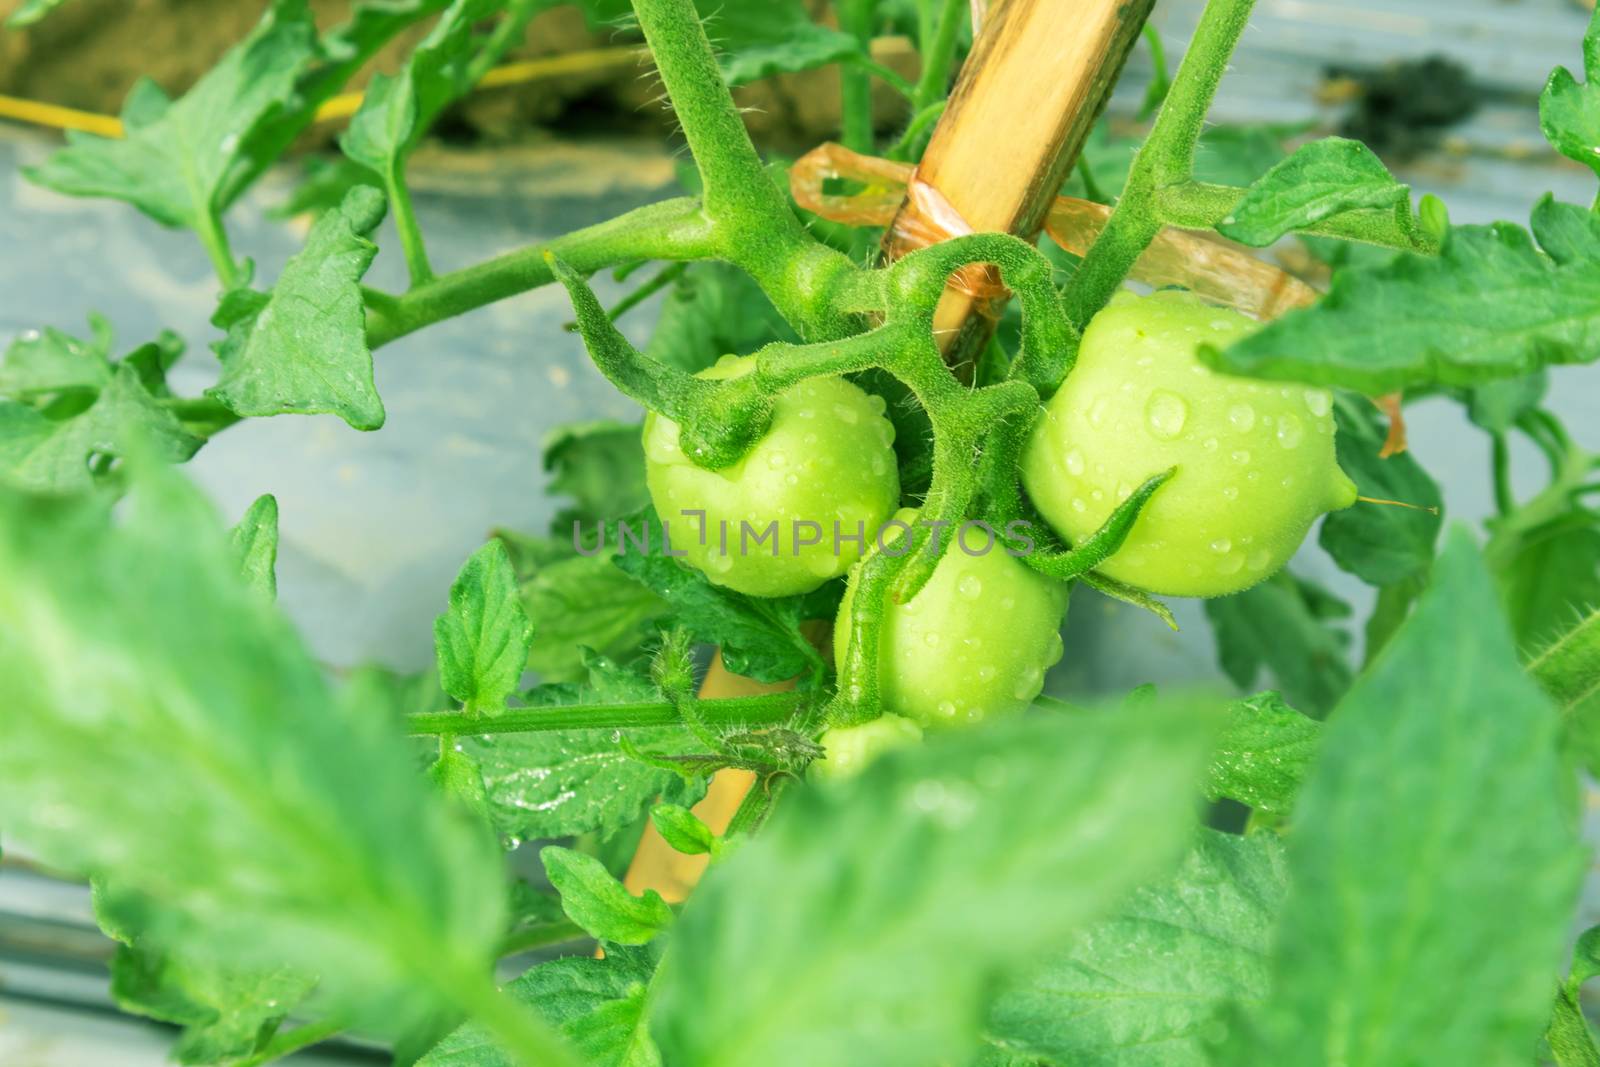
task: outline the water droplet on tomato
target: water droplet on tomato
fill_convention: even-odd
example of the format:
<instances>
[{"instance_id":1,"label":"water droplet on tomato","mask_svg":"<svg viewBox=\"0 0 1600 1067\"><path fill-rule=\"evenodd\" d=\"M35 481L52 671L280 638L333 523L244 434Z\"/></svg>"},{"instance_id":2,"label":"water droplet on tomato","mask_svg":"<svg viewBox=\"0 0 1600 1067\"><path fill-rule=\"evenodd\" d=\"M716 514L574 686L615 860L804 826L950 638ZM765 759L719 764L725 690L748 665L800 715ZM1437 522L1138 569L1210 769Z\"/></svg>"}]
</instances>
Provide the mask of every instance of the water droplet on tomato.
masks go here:
<instances>
[{"instance_id":1,"label":"water droplet on tomato","mask_svg":"<svg viewBox=\"0 0 1600 1067\"><path fill-rule=\"evenodd\" d=\"M1090 408L1088 415L1090 424L1095 427L1101 427L1105 421L1110 411L1110 402L1105 396L1096 397Z\"/></svg>"},{"instance_id":2,"label":"water droplet on tomato","mask_svg":"<svg viewBox=\"0 0 1600 1067\"><path fill-rule=\"evenodd\" d=\"M1247 564L1251 571L1261 571L1265 569L1270 559L1269 553L1264 549L1258 549L1250 554Z\"/></svg>"},{"instance_id":3,"label":"water droplet on tomato","mask_svg":"<svg viewBox=\"0 0 1600 1067\"><path fill-rule=\"evenodd\" d=\"M987 682L993 680L996 672L995 668L991 665L986 664L978 669L977 676L980 681Z\"/></svg>"},{"instance_id":4,"label":"water droplet on tomato","mask_svg":"<svg viewBox=\"0 0 1600 1067\"><path fill-rule=\"evenodd\" d=\"M923 636L923 641L926 646L932 648L937 647L940 643L940 634L930 631Z\"/></svg>"},{"instance_id":5,"label":"water droplet on tomato","mask_svg":"<svg viewBox=\"0 0 1600 1067\"><path fill-rule=\"evenodd\" d=\"M1146 406L1146 419L1152 436L1163 439L1171 439L1180 435L1184 428L1188 414L1188 407L1184 400L1171 392L1160 389L1153 391Z\"/></svg>"},{"instance_id":6,"label":"water droplet on tomato","mask_svg":"<svg viewBox=\"0 0 1600 1067\"><path fill-rule=\"evenodd\" d=\"M1241 403L1231 406L1228 412L1228 418L1231 425L1240 432L1247 432L1255 425L1256 415L1254 408L1247 403Z\"/></svg>"},{"instance_id":7,"label":"water droplet on tomato","mask_svg":"<svg viewBox=\"0 0 1600 1067\"><path fill-rule=\"evenodd\" d=\"M1212 437L1204 439L1203 446L1207 451L1216 451L1219 446L1218 438Z\"/></svg>"},{"instance_id":8,"label":"water droplet on tomato","mask_svg":"<svg viewBox=\"0 0 1600 1067\"><path fill-rule=\"evenodd\" d=\"M1019 700L1032 700L1041 691L1043 683L1043 670L1038 667L1028 667L1019 675L1013 688L1013 696Z\"/></svg>"},{"instance_id":9,"label":"water droplet on tomato","mask_svg":"<svg viewBox=\"0 0 1600 1067\"><path fill-rule=\"evenodd\" d=\"M1307 389L1304 395L1305 405L1313 416L1320 418L1327 416L1331 409L1331 395L1327 390L1319 389Z\"/></svg>"},{"instance_id":10,"label":"water droplet on tomato","mask_svg":"<svg viewBox=\"0 0 1600 1067\"><path fill-rule=\"evenodd\" d=\"M1231 454L1233 461L1240 464L1245 464L1249 463L1251 456L1249 450L1234 450Z\"/></svg>"},{"instance_id":11,"label":"water droplet on tomato","mask_svg":"<svg viewBox=\"0 0 1600 1067\"><path fill-rule=\"evenodd\" d=\"M788 459L786 453L779 451L773 451L767 458L768 466L773 469L779 469L787 465Z\"/></svg>"},{"instance_id":12,"label":"water droplet on tomato","mask_svg":"<svg viewBox=\"0 0 1600 1067\"><path fill-rule=\"evenodd\" d=\"M1210 547L1213 551L1223 555L1230 552L1233 546L1231 540L1224 537L1215 540L1211 542Z\"/></svg>"},{"instance_id":13,"label":"water droplet on tomato","mask_svg":"<svg viewBox=\"0 0 1600 1067\"><path fill-rule=\"evenodd\" d=\"M1280 417L1276 433L1277 440L1281 446L1287 449L1297 448L1304 436L1304 426L1296 416L1285 413Z\"/></svg>"},{"instance_id":14,"label":"water droplet on tomato","mask_svg":"<svg viewBox=\"0 0 1600 1067\"><path fill-rule=\"evenodd\" d=\"M1045 662L1047 666L1053 665L1061 660L1064 654L1064 641L1059 631L1052 633L1050 644L1046 652Z\"/></svg>"},{"instance_id":15,"label":"water droplet on tomato","mask_svg":"<svg viewBox=\"0 0 1600 1067\"><path fill-rule=\"evenodd\" d=\"M842 403L836 403L833 407L834 414L840 421L848 425L855 425L859 420L859 413L853 406Z\"/></svg>"},{"instance_id":16,"label":"water droplet on tomato","mask_svg":"<svg viewBox=\"0 0 1600 1067\"><path fill-rule=\"evenodd\" d=\"M982 594L983 588L981 580L975 575L967 574L961 578L958 584L958 591L962 597L971 600L975 600Z\"/></svg>"},{"instance_id":17,"label":"water droplet on tomato","mask_svg":"<svg viewBox=\"0 0 1600 1067\"><path fill-rule=\"evenodd\" d=\"M953 702L947 701L942 701L937 706L937 712L941 717L948 718L953 718L956 712L956 708Z\"/></svg>"},{"instance_id":18,"label":"water droplet on tomato","mask_svg":"<svg viewBox=\"0 0 1600 1067\"><path fill-rule=\"evenodd\" d=\"M1065 457L1065 466L1069 473L1075 476L1080 476L1084 473L1085 463L1083 456L1077 448L1072 448Z\"/></svg>"},{"instance_id":19,"label":"water droplet on tomato","mask_svg":"<svg viewBox=\"0 0 1600 1067\"><path fill-rule=\"evenodd\" d=\"M1227 486L1222 489L1222 494L1224 498L1231 501L1237 499L1239 495L1239 489L1235 486Z\"/></svg>"}]
</instances>

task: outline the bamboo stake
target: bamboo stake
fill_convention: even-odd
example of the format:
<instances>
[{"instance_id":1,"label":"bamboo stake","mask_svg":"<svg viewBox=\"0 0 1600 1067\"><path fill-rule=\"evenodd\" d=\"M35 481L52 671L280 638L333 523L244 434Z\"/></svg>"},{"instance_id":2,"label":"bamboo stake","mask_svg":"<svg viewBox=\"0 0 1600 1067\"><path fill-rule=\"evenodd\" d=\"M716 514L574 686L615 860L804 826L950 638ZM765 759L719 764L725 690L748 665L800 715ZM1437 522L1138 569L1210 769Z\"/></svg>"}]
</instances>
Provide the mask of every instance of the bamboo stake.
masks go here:
<instances>
[{"instance_id":1,"label":"bamboo stake","mask_svg":"<svg viewBox=\"0 0 1600 1067\"><path fill-rule=\"evenodd\" d=\"M889 259L913 249L929 228L953 234L950 222L958 219L971 232L1008 232L1030 240L1039 234L1050 204L1071 170L1153 5L1154 0L1001 0L993 5L917 169L914 183L884 243ZM976 298L952 288L941 304L935 323L953 365L972 359L987 342L994 320L978 313ZM929 204L949 206L945 218L938 218Z\"/></svg>"}]
</instances>

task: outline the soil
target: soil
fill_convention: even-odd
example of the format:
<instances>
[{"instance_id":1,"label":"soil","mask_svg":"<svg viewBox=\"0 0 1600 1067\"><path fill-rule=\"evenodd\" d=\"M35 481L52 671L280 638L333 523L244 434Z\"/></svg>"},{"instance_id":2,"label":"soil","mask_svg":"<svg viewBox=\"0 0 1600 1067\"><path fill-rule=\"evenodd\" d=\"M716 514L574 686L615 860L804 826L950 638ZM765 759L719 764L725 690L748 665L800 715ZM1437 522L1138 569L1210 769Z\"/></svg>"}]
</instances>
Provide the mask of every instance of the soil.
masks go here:
<instances>
[{"instance_id":1,"label":"soil","mask_svg":"<svg viewBox=\"0 0 1600 1067\"><path fill-rule=\"evenodd\" d=\"M265 0L71 0L41 22L23 31L0 30L0 93L110 115L118 112L127 93L139 76L148 76L174 96L189 86L257 21ZM437 132L451 140L514 142L555 126L565 132L671 128L671 118L657 103L661 94L655 78L640 78L635 68L613 68L476 94L447 115ZM837 76L830 70L776 78L737 91L754 135L775 146L802 148L837 130L839 103ZM631 41L614 30L590 31L576 7L563 6L536 17L515 57L528 58ZM374 70L392 70L412 44L427 31L424 24L391 44L351 86L358 89ZM875 58L914 78L917 61L907 42L890 40L875 48ZM352 0L309 0L320 26L332 26L347 16ZM881 121L892 124L903 116L897 100L885 91L874 101ZM24 1L0 0L0 22ZM325 130L319 139L327 141L336 130Z\"/></svg>"}]
</instances>

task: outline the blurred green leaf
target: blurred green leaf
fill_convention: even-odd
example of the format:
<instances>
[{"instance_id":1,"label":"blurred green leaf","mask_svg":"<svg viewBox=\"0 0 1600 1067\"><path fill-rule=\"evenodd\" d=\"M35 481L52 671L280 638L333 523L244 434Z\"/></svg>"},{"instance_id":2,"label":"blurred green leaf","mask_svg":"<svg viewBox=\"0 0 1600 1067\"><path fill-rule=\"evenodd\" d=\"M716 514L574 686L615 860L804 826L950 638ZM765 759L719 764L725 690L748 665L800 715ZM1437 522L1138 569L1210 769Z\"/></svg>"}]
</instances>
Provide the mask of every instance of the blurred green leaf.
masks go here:
<instances>
[{"instance_id":1,"label":"blurred green leaf","mask_svg":"<svg viewBox=\"0 0 1600 1067\"><path fill-rule=\"evenodd\" d=\"M60 870L96 876L134 899L161 902L143 915L140 938L195 965L269 971L284 966L319 975L330 999L374 1009L398 1026L451 993L439 976L479 974L504 929L500 861L490 842L441 804L416 773L407 745L384 717L350 715L335 701L324 676L282 617L242 582L224 531L206 504L177 474L142 461L129 465L130 500L113 524L108 502L97 497L43 497L0 489L0 662L8 697L0 706L0 823L40 861Z\"/></svg>"},{"instance_id":2,"label":"blurred green leaf","mask_svg":"<svg viewBox=\"0 0 1600 1067\"><path fill-rule=\"evenodd\" d=\"M1288 816L1300 787L1316 755L1323 725L1288 706L1279 694L1269 691L1233 703L1214 753L1205 793L1212 800L1228 797L1271 815Z\"/></svg>"},{"instance_id":3,"label":"blurred green leaf","mask_svg":"<svg viewBox=\"0 0 1600 1067\"><path fill-rule=\"evenodd\" d=\"M1192 826L1195 787L1210 744L1208 717L1189 705L1115 714L1036 716L997 722L888 754L848 784L787 794L770 823L707 874L673 930L670 962L655 982L651 1024L668 1062L767 1067L919 1067L963 1058L976 1048L982 1001L993 981L1028 965L1022 950L1048 952L1114 906L1123 893L1171 863Z\"/></svg>"},{"instance_id":4,"label":"blurred green leaf","mask_svg":"<svg viewBox=\"0 0 1600 1067\"><path fill-rule=\"evenodd\" d=\"M1090 1067L1210 1067L1205 1039L1219 1008L1231 1001L1257 1002L1267 993L1269 939L1286 890L1283 848L1274 835L1260 832L1246 838L1205 829L1174 876L1136 890L1107 917L1085 928L1065 951L1053 955L1042 967L1004 989L989 1010L988 1037L1005 1048L1046 1062Z\"/></svg>"},{"instance_id":5,"label":"blurred green leaf","mask_svg":"<svg viewBox=\"0 0 1600 1067\"><path fill-rule=\"evenodd\" d=\"M1393 585L1425 572L1431 563L1442 520L1443 499L1438 486L1408 450L1386 457L1380 456L1387 434L1387 422L1373 404L1362 398L1341 395L1336 404L1337 433L1335 440L1339 465L1352 479L1363 496L1410 505L1405 507L1361 501L1325 516L1318 542L1342 569L1375 586Z\"/></svg>"},{"instance_id":6,"label":"blurred green leaf","mask_svg":"<svg viewBox=\"0 0 1600 1067\"><path fill-rule=\"evenodd\" d=\"M799 340L754 281L733 265L715 262L693 263L677 280L664 301L645 354L654 359L690 372L702 370L727 354L747 354L774 340Z\"/></svg>"},{"instance_id":7,"label":"blurred green leaf","mask_svg":"<svg viewBox=\"0 0 1600 1067\"><path fill-rule=\"evenodd\" d=\"M240 970L205 962L195 962L146 944L139 931L147 906L96 883L94 890L95 913L101 927L119 943L111 962L111 995L121 1010L180 1026L184 1029L171 1054L181 1064L212 1064L237 1061L262 1051L283 1021L313 990L315 979L291 969Z\"/></svg>"},{"instance_id":8,"label":"blurred green leaf","mask_svg":"<svg viewBox=\"0 0 1600 1067\"><path fill-rule=\"evenodd\" d=\"M542 445L543 469L550 475L546 495L571 497L573 503L561 510L551 524L554 536L562 541L574 537L574 523L589 527L599 522L631 514L649 503L640 424L609 421L595 421L563 424L547 434Z\"/></svg>"},{"instance_id":9,"label":"blurred green leaf","mask_svg":"<svg viewBox=\"0 0 1600 1067\"><path fill-rule=\"evenodd\" d=\"M1206 600L1203 606L1216 637L1219 665L1241 689L1253 686L1263 668L1268 669L1290 703L1320 718L1334 705L1350 683L1351 672L1346 651L1347 636L1327 623L1349 615L1349 608L1325 591L1286 570L1242 593Z\"/></svg>"},{"instance_id":10,"label":"blurred green leaf","mask_svg":"<svg viewBox=\"0 0 1600 1067\"><path fill-rule=\"evenodd\" d=\"M534 967L506 987L506 994L536 1011L564 1035L590 1067L660 1067L661 1060L644 1022L648 987L655 963L645 950L608 946L604 959L575 957L553 960ZM498 1048L483 1027L470 1022L450 1035L418 1063L418 1067L521 1067Z\"/></svg>"},{"instance_id":11,"label":"blurred green leaf","mask_svg":"<svg viewBox=\"0 0 1600 1067\"><path fill-rule=\"evenodd\" d=\"M275 566L278 548L278 505L274 496L267 494L258 498L231 532L230 542L238 568L247 585L269 602L276 598Z\"/></svg>"},{"instance_id":12,"label":"blurred green leaf","mask_svg":"<svg viewBox=\"0 0 1600 1067\"><path fill-rule=\"evenodd\" d=\"M23 488L46 490L80 490L93 483L91 462L99 457L120 457L134 438L147 443L163 458L175 462L190 458L203 442L185 431L180 423L145 390L132 366L119 366L92 404L81 412L56 422L26 405L0 399L0 479Z\"/></svg>"},{"instance_id":13,"label":"blurred green leaf","mask_svg":"<svg viewBox=\"0 0 1600 1067\"><path fill-rule=\"evenodd\" d=\"M598 940L612 944L641 945L649 942L673 921L673 912L654 889L646 889L642 896L633 896L595 857L557 846L545 846L539 854L550 882L561 896L561 906L570 919Z\"/></svg>"},{"instance_id":14,"label":"blurred green leaf","mask_svg":"<svg viewBox=\"0 0 1600 1067\"><path fill-rule=\"evenodd\" d=\"M54 328L26 332L9 346L0 362L0 394L18 400L31 402L38 398L71 390L85 390L94 395L108 383L111 375L109 326L103 316L91 315L90 320L96 337L87 343Z\"/></svg>"},{"instance_id":15,"label":"blurred green leaf","mask_svg":"<svg viewBox=\"0 0 1600 1067\"><path fill-rule=\"evenodd\" d=\"M336 413L355 429L370 430L382 427L386 413L374 386L372 356L366 340L365 309L359 282L378 251L368 236L383 217L385 204L382 194L367 185L352 188L339 208L320 218L310 231L305 248L289 260L272 291L264 293L246 287L226 293L212 321L228 333L215 347L224 368L219 382L206 392L240 416Z\"/></svg>"},{"instance_id":16,"label":"blurred green leaf","mask_svg":"<svg viewBox=\"0 0 1600 1067\"><path fill-rule=\"evenodd\" d=\"M1438 1066L1525 1064L1548 1016L1551 988L1583 865L1563 763L1556 748L1556 711L1523 672L1485 566L1468 533L1458 527L1448 536L1428 590L1385 651L1330 715L1321 753L1299 799L1289 854L1290 893L1274 947L1272 996L1255 1009L1220 1062Z\"/></svg>"},{"instance_id":17,"label":"blurred green leaf","mask_svg":"<svg viewBox=\"0 0 1600 1067\"><path fill-rule=\"evenodd\" d=\"M1250 184L1240 202L1216 229L1224 236L1253 247L1264 248L1294 230L1307 228L1327 218L1354 210L1370 209L1395 210L1402 205L1409 212L1409 188L1396 182L1378 157L1362 143L1332 136L1303 145Z\"/></svg>"},{"instance_id":18,"label":"blurred green leaf","mask_svg":"<svg viewBox=\"0 0 1600 1067\"><path fill-rule=\"evenodd\" d=\"M37 23L63 5L68 0L24 0L6 21L6 26L11 29L21 29Z\"/></svg>"},{"instance_id":19,"label":"blurred green leaf","mask_svg":"<svg viewBox=\"0 0 1600 1067\"><path fill-rule=\"evenodd\" d=\"M1476 425L1490 433L1505 433L1511 429L1518 417L1538 407L1548 390L1548 373L1542 369L1524 376L1497 380L1474 387L1466 392L1468 418Z\"/></svg>"},{"instance_id":20,"label":"blurred green leaf","mask_svg":"<svg viewBox=\"0 0 1600 1067\"><path fill-rule=\"evenodd\" d=\"M448 610L435 620L434 630L439 676L444 690L462 703L466 715L498 715L504 711L507 698L518 688L535 630L525 612L507 550L499 539L491 539L464 564L450 589Z\"/></svg>"},{"instance_id":21,"label":"blurred green leaf","mask_svg":"<svg viewBox=\"0 0 1600 1067\"><path fill-rule=\"evenodd\" d=\"M1532 233L1508 222L1452 228L1437 257L1404 252L1377 266L1349 268L1335 273L1330 291L1315 305L1288 313L1224 350L1202 345L1201 359L1224 373L1345 387L1368 396L1426 386L1471 386L1501 378L1521 376L1547 365L1590 362L1600 354L1600 222L1584 209L1545 197L1533 210Z\"/></svg>"},{"instance_id":22,"label":"blurred green leaf","mask_svg":"<svg viewBox=\"0 0 1600 1067\"><path fill-rule=\"evenodd\" d=\"M1547 140L1562 154L1600 173L1600 95L1596 80L1600 73L1600 13L1592 17L1583 41L1583 60L1585 83L1580 85L1566 68L1558 67L1553 70L1540 96L1539 105L1540 126Z\"/></svg>"}]
</instances>

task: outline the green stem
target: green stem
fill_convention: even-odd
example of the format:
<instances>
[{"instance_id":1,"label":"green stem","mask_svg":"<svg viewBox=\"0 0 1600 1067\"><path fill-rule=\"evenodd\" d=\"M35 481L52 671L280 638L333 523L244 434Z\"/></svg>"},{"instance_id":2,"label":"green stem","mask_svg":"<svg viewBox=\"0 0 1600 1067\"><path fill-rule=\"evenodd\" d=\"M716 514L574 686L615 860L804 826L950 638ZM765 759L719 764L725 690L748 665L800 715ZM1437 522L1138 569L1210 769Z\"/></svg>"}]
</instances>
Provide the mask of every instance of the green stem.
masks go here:
<instances>
[{"instance_id":1,"label":"green stem","mask_svg":"<svg viewBox=\"0 0 1600 1067\"><path fill-rule=\"evenodd\" d=\"M399 297L366 290L368 343L373 349L424 327L552 282L555 276L544 255L552 251L580 273L587 274L603 268L640 259L688 260L713 256L712 226L694 199L680 198L652 204L558 238L546 245L526 247L464 269L439 276Z\"/></svg>"},{"instance_id":2,"label":"green stem","mask_svg":"<svg viewBox=\"0 0 1600 1067\"><path fill-rule=\"evenodd\" d=\"M889 157L898 160L909 159L915 146L923 133L941 117L947 105L947 100L938 100L916 112L908 123L906 128L889 152Z\"/></svg>"},{"instance_id":3,"label":"green stem","mask_svg":"<svg viewBox=\"0 0 1600 1067\"><path fill-rule=\"evenodd\" d=\"M214 211L205 211L200 214L197 234L205 248L224 291L230 291L239 285L238 267L233 255L225 227L219 215Z\"/></svg>"},{"instance_id":4,"label":"green stem","mask_svg":"<svg viewBox=\"0 0 1600 1067\"><path fill-rule=\"evenodd\" d=\"M469 717L458 712L415 713L408 717L406 730L409 735L479 735L585 729L622 729L679 725L684 720L673 704L664 700L616 704L588 704L510 709L494 717ZM714 725L767 725L785 722L794 716L799 699L794 692L698 701L694 709L701 720Z\"/></svg>"},{"instance_id":5,"label":"green stem","mask_svg":"<svg viewBox=\"0 0 1600 1067\"><path fill-rule=\"evenodd\" d=\"M614 322L631 310L670 285L684 274L687 268L687 263L681 261L668 265L650 279L618 300L607 312L608 317Z\"/></svg>"},{"instance_id":6,"label":"green stem","mask_svg":"<svg viewBox=\"0 0 1600 1067\"><path fill-rule=\"evenodd\" d=\"M871 153L873 146L870 74L864 67L851 63L839 63L841 95L841 139L844 146L856 152ZM841 30L853 36L864 54L868 54L872 33L872 16L877 0L840 0L836 7Z\"/></svg>"},{"instance_id":7,"label":"green stem","mask_svg":"<svg viewBox=\"0 0 1600 1067\"><path fill-rule=\"evenodd\" d=\"M403 162L397 159L386 176L386 186L390 205L398 233L412 288L424 285L435 277L428 258L424 240L403 171Z\"/></svg>"},{"instance_id":8,"label":"green stem","mask_svg":"<svg viewBox=\"0 0 1600 1067\"><path fill-rule=\"evenodd\" d=\"M1493 488L1497 512L1502 517L1510 515L1515 507L1515 502L1511 487L1509 468L1510 464L1508 443L1504 433L1496 432L1491 435Z\"/></svg>"},{"instance_id":9,"label":"green stem","mask_svg":"<svg viewBox=\"0 0 1600 1067\"><path fill-rule=\"evenodd\" d=\"M958 36L963 14L967 6L966 0L943 0L931 40L925 36L919 40L919 49L922 54L922 64L918 79L911 95L913 110L919 112L945 97L954 60Z\"/></svg>"},{"instance_id":10,"label":"green stem","mask_svg":"<svg viewBox=\"0 0 1600 1067\"><path fill-rule=\"evenodd\" d=\"M909 100L914 96L915 86L892 69L871 59L869 55L855 55L843 60L845 64L857 67L869 74L883 81L893 89Z\"/></svg>"},{"instance_id":11,"label":"green stem","mask_svg":"<svg viewBox=\"0 0 1600 1067\"><path fill-rule=\"evenodd\" d=\"M723 840L731 840L739 836L751 834L758 830L770 815L779 797L795 779L787 775L781 775L767 780L757 780L745 795L723 835Z\"/></svg>"},{"instance_id":12,"label":"green stem","mask_svg":"<svg viewBox=\"0 0 1600 1067\"><path fill-rule=\"evenodd\" d=\"M1123 193L1105 227L1066 289L1064 299L1069 319L1081 330L1112 296L1139 257L1159 233L1162 223L1155 200L1160 188L1190 181L1195 153L1209 107L1254 4L1254 0L1210 0L1149 134L1133 162Z\"/></svg>"}]
</instances>

